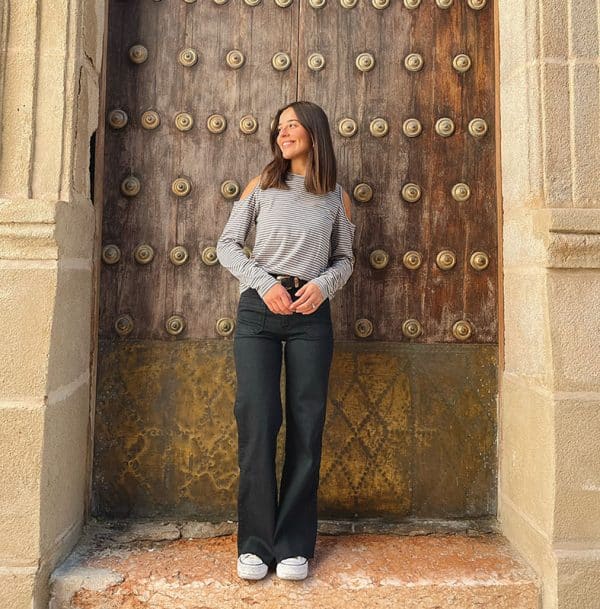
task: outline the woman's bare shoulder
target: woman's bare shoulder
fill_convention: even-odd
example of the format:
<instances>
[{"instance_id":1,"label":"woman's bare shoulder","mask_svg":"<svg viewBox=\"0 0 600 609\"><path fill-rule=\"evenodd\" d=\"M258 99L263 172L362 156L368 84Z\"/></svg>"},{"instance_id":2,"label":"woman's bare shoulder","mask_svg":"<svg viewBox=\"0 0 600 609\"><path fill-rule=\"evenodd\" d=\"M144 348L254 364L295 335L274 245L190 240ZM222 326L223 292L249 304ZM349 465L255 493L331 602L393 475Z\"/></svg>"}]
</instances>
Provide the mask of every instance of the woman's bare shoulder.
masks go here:
<instances>
[{"instance_id":1,"label":"woman's bare shoulder","mask_svg":"<svg viewBox=\"0 0 600 609\"><path fill-rule=\"evenodd\" d=\"M342 187L342 197L346 214L346 215L350 221L351 219L351 200L349 195Z\"/></svg>"},{"instance_id":2,"label":"woman's bare shoulder","mask_svg":"<svg viewBox=\"0 0 600 609\"><path fill-rule=\"evenodd\" d=\"M245 188L242 194L241 198L244 198L248 196L256 187L260 182L261 176L259 175L250 180L250 181Z\"/></svg>"}]
</instances>

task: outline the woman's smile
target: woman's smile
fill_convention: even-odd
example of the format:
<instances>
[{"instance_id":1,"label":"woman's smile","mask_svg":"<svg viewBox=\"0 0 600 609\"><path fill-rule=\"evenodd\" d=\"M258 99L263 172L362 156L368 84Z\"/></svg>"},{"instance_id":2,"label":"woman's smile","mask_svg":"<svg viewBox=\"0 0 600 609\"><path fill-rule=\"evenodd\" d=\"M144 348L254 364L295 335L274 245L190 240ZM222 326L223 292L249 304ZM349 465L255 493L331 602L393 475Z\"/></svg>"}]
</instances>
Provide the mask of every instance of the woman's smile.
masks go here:
<instances>
[{"instance_id":1,"label":"woman's smile","mask_svg":"<svg viewBox=\"0 0 600 609\"><path fill-rule=\"evenodd\" d=\"M297 116L293 108L288 108L281 113L278 128L277 143L281 151L284 158L291 160L299 158L306 158L311 146L311 139L309 133L299 121Z\"/></svg>"}]
</instances>

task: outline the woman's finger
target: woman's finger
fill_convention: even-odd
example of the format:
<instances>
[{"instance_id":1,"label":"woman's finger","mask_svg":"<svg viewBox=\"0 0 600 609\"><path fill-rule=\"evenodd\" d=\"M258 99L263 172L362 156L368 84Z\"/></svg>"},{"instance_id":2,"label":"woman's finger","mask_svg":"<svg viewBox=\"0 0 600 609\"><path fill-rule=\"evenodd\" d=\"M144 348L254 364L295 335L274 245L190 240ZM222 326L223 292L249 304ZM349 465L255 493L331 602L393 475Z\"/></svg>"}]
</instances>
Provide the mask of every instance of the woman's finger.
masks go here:
<instances>
[{"instance_id":1,"label":"woman's finger","mask_svg":"<svg viewBox=\"0 0 600 609\"><path fill-rule=\"evenodd\" d=\"M296 291L296 296L301 295L292 304L293 309L297 309L303 305L312 298L314 299L315 295L314 293L314 289L303 289L310 284L306 284L300 288L305 290L300 295L300 290Z\"/></svg>"},{"instance_id":2,"label":"woman's finger","mask_svg":"<svg viewBox=\"0 0 600 609\"><path fill-rule=\"evenodd\" d=\"M317 309L319 305L318 301L315 302L315 298L311 297L305 302L296 307L296 311L304 314L308 314L313 313Z\"/></svg>"},{"instance_id":3,"label":"woman's finger","mask_svg":"<svg viewBox=\"0 0 600 609\"><path fill-rule=\"evenodd\" d=\"M290 306L292 303L291 297L287 291L282 295L280 301L283 312L284 311L287 313L291 313Z\"/></svg>"},{"instance_id":4,"label":"woman's finger","mask_svg":"<svg viewBox=\"0 0 600 609\"><path fill-rule=\"evenodd\" d=\"M308 284L305 284L296 290L296 294L297 296L301 296L305 293Z\"/></svg>"},{"instance_id":5,"label":"woman's finger","mask_svg":"<svg viewBox=\"0 0 600 609\"><path fill-rule=\"evenodd\" d=\"M280 314L282 313L281 306L278 300L274 300L269 306L269 308L272 312L276 314Z\"/></svg>"},{"instance_id":6,"label":"woman's finger","mask_svg":"<svg viewBox=\"0 0 600 609\"><path fill-rule=\"evenodd\" d=\"M286 294L287 295L282 295L275 300L276 313L281 314L287 314L291 313L289 306L291 302L291 298L288 302L289 296ZM286 296L288 296L286 300Z\"/></svg>"},{"instance_id":7,"label":"woman's finger","mask_svg":"<svg viewBox=\"0 0 600 609\"><path fill-rule=\"evenodd\" d=\"M296 300L290 305L293 310L297 310L304 306L309 299L310 299L310 295L306 294L304 294L304 295Z\"/></svg>"}]
</instances>

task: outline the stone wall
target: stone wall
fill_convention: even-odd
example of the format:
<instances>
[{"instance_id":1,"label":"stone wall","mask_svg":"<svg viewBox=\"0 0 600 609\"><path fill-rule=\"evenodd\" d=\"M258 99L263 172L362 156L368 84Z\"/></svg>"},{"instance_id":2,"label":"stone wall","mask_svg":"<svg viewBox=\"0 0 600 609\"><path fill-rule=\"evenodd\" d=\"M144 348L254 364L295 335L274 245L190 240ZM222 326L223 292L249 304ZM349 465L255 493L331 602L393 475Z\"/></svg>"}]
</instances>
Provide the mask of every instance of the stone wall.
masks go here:
<instances>
[{"instance_id":1,"label":"stone wall","mask_svg":"<svg viewBox=\"0 0 600 609\"><path fill-rule=\"evenodd\" d=\"M90 390L92 379L90 357L96 345L90 339L93 320L93 255L96 214L90 196L90 139L97 125L104 14L104 3L91 0L4 0L0 9L0 311L0 475L0 606L15 609L46 608L48 575L65 556L79 537L87 508L91 427Z\"/></svg>"},{"instance_id":2,"label":"stone wall","mask_svg":"<svg viewBox=\"0 0 600 609\"><path fill-rule=\"evenodd\" d=\"M505 535L522 551L542 577L544 588L544 609L593 609L600 597L600 183L597 172L600 165L599 8L596 2L556 0L499 0L500 75L503 213L505 362L500 388L500 447L499 518Z\"/></svg>"}]
</instances>

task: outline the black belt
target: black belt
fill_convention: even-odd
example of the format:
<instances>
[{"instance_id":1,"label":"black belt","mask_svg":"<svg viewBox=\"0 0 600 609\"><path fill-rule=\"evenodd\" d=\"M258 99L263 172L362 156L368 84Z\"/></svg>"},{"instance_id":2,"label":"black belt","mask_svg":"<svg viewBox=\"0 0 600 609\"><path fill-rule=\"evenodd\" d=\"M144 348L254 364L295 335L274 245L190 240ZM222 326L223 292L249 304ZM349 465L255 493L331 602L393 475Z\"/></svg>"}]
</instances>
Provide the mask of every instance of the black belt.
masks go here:
<instances>
[{"instance_id":1,"label":"black belt","mask_svg":"<svg viewBox=\"0 0 600 609\"><path fill-rule=\"evenodd\" d=\"M288 290L294 290L299 288L307 283L307 281L294 276L287 275L283 274L276 274L270 273L271 276L275 277L282 286Z\"/></svg>"}]
</instances>

